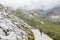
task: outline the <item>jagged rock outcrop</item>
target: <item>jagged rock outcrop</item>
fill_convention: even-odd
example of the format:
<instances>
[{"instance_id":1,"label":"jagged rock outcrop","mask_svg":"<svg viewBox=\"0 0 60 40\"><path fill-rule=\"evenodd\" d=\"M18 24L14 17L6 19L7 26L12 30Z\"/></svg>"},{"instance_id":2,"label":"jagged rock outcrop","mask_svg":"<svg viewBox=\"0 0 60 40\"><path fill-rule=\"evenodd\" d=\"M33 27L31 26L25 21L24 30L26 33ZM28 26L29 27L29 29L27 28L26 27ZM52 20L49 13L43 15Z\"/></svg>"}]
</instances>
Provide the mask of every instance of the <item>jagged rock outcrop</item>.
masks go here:
<instances>
[{"instance_id":1,"label":"jagged rock outcrop","mask_svg":"<svg viewBox=\"0 0 60 40\"><path fill-rule=\"evenodd\" d=\"M33 34L31 30L31 27L23 21L12 14L10 14L6 12L4 11L6 10L1 10L5 8L1 8L0 15L0 40L33 40L34 39ZM2 7L2 6L1 5L1 7Z\"/></svg>"}]
</instances>

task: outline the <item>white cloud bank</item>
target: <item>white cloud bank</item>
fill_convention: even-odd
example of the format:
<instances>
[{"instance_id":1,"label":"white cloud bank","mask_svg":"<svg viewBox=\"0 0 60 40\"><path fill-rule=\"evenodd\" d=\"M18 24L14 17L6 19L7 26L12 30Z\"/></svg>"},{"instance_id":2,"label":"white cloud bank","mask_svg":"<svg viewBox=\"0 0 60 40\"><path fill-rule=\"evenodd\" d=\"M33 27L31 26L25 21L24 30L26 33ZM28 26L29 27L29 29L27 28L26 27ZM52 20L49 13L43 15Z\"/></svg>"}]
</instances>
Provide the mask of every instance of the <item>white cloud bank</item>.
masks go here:
<instances>
[{"instance_id":1,"label":"white cloud bank","mask_svg":"<svg viewBox=\"0 0 60 40\"><path fill-rule=\"evenodd\" d=\"M56 5L60 5L60 0L0 0L0 3L7 6L11 6L15 8L19 7L23 7L29 9L41 8L41 7L46 9L51 8Z\"/></svg>"}]
</instances>

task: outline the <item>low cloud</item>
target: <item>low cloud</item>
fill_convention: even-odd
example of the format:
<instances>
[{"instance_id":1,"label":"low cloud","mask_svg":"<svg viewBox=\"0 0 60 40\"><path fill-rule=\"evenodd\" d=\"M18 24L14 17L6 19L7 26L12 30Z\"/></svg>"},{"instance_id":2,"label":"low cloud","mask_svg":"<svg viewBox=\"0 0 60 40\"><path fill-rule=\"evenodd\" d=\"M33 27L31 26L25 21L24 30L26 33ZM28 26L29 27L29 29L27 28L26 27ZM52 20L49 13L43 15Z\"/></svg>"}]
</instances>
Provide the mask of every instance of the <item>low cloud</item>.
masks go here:
<instances>
[{"instance_id":1,"label":"low cloud","mask_svg":"<svg viewBox=\"0 0 60 40\"><path fill-rule=\"evenodd\" d=\"M36 9L41 8L48 9L53 7L57 5L60 5L60 0L0 0L0 3L6 6L12 6L14 8L22 7L26 9Z\"/></svg>"}]
</instances>

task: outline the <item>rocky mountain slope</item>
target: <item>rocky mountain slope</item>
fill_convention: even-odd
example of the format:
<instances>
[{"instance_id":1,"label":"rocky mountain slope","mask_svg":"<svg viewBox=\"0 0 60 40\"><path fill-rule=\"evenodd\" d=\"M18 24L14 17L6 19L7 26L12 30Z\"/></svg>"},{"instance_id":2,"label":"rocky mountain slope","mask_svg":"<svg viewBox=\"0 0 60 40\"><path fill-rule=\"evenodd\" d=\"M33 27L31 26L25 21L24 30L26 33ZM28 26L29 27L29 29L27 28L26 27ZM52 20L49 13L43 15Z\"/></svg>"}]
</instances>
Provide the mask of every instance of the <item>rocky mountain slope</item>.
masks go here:
<instances>
[{"instance_id":1,"label":"rocky mountain slope","mask_svg":"<svg viewBox=\"0 0 60 40\"><path fill-rule=\"evenodd\" d=\"M6 10L6 8L1 5L0 6L0 40L34 40L34 38L33 34L31 30L31 27L26 23L17 17L12 14L12 12L10 15L10 11Z\"/></svg>"},{"instance_id":2,"label":"rocky mountain slope","mask_svg":"<svg viewBox=\"0 0 60 40\"><path fill-rule=\"evenodd\" d=\"M47 13L48 16L46 17L50 20L48 21L59 23L60 21L60 6L57 6L53 8L48 10Z\"/></svg>"}]
</instances>

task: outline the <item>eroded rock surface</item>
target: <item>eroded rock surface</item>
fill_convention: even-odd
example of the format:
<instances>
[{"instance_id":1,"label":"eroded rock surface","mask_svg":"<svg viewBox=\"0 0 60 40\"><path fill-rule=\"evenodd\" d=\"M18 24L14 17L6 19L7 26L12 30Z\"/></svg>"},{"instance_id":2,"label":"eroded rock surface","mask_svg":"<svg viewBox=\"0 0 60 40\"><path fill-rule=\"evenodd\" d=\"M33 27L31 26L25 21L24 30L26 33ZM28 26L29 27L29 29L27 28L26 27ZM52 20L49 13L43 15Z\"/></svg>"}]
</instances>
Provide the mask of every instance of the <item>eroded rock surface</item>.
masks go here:
<instances>
[{"instance_id":1,"label":"eroded rock surface","mask_svg":"<svg viewBox=\"0 0 60 40\"><path fill-rule=\"evenodd\" d=\"M25 31L25 28L27 29L29 29L29 27L27 27L27 24L23 22L22 20L19 19L16 17L14 15L8 14L8 13L0 12L0 40L28 40L28 34L27 31ZM25 27L26 26L26 27Z\"/></svg>"}]
</instances>

